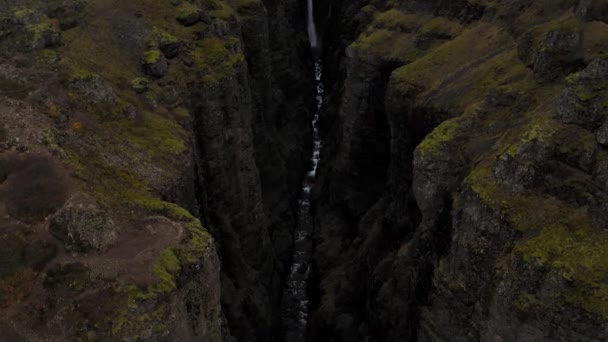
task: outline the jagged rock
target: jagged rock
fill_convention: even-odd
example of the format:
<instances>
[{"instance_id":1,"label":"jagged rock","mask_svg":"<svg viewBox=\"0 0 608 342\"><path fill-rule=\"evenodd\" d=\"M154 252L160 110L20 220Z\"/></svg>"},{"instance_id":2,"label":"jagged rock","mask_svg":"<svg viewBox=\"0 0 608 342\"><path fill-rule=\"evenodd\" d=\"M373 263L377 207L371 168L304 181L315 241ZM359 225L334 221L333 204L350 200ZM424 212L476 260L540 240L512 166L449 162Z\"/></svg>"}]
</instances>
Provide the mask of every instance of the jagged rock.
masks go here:
<instances>
[{"instance_id":1,"label":"jagged rock","mask_svg":"<svg viewBox=\"0 0 608 342\"><path fill-rule=\"evenodd\" d=\"M106 212L102 210L90 199L81 196L77 196L71 200L56 214L52 218L50 222L49 229L52 234L64 243L67 249L82 252L102 251L105 250L114 243L117 237L116 229L112 220Z\"/></svg>"},{"instance_id":2,"label":"jagged rock","mask_svg":"<svg viewBox=\"0 0 608 342\"><path fill-rule=\"evenodd\" d=\"M163 77L167 73L168 69L168 64L167 60L160 50L150 50L145 52L144 57L144 64L143 62L144 71L149 75L158 78Z\"/></svg>"},{"instance_id":3,"label":"jagged rock","mask_svg":"<svg viewBox=\"0 0 608 342\"><path fill-rule=\"evenodd\" d=\"M534 57L534 72L537 79L545 81L553 80L582 64L583 60L582 33L579 30L561 29L547 32L541 45L538 49Z\"/></svg>"},{"instance_id":4,"label":"jagged rock","mask_svg":"<svg viewBox=\"0 0 608 342\"><path fill-rule=\"evenodd\" d=\"M578 17L582 19L587 21L600 20L608 23L608 3L603 0L580 0L579 4L576 9L576 13Z\"/></svg>"},{"instance_id":5,"label":"jagged rock","mask_svg":"<svg viewBox=\"0 0 608 342\"><path fill-rule=\"evenodd\" d=\"M111 85L100 76L96 74L85 72L76 75L70 85L70 88L80 93L86 100L88 102L92 104L107 104L114 105L117 101L117 97Z\"/></svg>"},{"instance_id":6,"label":"jagged rock","mask_svg":"<svg viewBox=\"0 0 608 342\"><path fill-rule=\"evenodd\" d=\"M605 133L604 123L608 115L608 104L606 100L608 96L605 91L608 87L605 81L608 76L608 58L604 57L593 60L586 69L578 73L569 76L566 81L566 85L561 94L554 117L561 122L575 124L595 132L600 143L605 143Z\"/></svg>"}]
</instances>

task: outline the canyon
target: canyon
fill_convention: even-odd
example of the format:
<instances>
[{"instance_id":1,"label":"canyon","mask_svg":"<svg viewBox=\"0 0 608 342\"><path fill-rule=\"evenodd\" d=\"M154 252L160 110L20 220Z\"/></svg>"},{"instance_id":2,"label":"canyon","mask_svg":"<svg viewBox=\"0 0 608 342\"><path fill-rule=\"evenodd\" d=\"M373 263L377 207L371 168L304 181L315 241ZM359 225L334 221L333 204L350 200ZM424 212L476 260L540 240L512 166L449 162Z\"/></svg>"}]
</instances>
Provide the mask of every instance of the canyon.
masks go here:
<instances>
[{"instance_id":1,"label":"canyon","mask_svg":"<svg viewBox=\"0 0 608 342\"><path fill-rule=\"evenodd\" d=\"M527 0L305 0L6 0L0 4L0 327L6 341L608 341L608 64L608 5L602 0L531 1Z\"/></svg>"}]
</instances>

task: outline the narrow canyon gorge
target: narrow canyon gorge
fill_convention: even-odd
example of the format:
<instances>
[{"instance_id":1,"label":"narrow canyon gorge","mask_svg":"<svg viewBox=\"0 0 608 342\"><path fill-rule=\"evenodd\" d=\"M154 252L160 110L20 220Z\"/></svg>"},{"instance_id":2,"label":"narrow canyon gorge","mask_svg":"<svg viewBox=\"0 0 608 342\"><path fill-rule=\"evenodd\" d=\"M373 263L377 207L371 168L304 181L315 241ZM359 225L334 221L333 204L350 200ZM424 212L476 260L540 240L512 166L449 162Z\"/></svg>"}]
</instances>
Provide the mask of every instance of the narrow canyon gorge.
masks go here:
<instances>
[{"instance_id":1,"label":"narrow canyon gorge","mask_svg":"<svg viewBox=\"0 0 608 342\"><path fill-rule=\"evenodd\" d=\"M608 341L608 1L597 0L0 0L0 331L0 341L276 342L511 341Z\"/></svg>"}]
</instances>

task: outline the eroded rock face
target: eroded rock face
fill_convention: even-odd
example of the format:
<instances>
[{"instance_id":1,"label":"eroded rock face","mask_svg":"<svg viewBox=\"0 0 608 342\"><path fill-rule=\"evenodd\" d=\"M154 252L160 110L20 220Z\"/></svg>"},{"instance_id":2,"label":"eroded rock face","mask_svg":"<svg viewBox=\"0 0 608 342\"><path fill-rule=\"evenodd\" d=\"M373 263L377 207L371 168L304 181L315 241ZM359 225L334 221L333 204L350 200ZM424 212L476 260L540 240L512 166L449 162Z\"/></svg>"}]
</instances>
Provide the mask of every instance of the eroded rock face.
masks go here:
<instances>
[{"instance_id":1,"label":"eroded rock face","mask_svg":"<svg viewBox=\"0 0 608 342\"><path fill-rule=\"evenodd\" d=\"M582 64L583 55L582 40L582 36L580 32L570 29L564 29L547 32L543 40L534 57L534 70L535 74L539 79L547 81L555 79L567 73Z\"/></svg>"},{"instance_id":2,"label":"eroded rock face","mask_svg":"<svg viewBox=\"0 0 608 342\"><path fill-rule=\"evenodd\" d=\"M599 142L604 143L604 135L606 134L604 124L608 115L608 109L604 92L606 79L608 76L608 59L604 58L598 58L591 62L587 68L580 72L569 76L567 80L567 86L563 91L560 97L558 106L555 114L555 118L566 123L576 124L592 131L596 132Z\"/></svg>"}]
</instances>

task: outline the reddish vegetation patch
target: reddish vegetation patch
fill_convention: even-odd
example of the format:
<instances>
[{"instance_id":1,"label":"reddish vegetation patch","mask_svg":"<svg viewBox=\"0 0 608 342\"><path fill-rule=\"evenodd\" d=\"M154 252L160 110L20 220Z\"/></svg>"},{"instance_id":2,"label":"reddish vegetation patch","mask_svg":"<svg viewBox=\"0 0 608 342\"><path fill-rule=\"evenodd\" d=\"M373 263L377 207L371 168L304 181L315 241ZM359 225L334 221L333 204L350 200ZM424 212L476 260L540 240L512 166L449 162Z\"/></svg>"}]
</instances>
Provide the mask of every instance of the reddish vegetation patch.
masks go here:
<instances>
[{"instance_id":1,"label":"reddish vegetation patch","mask_svg":"<svg viewBox=\"0 0 608 342\"><path fill-rule=\"evenodd\" d=\"M18 156L14 155L0 159L0 201L4 200L9 215L18 219L29 222L42 220L60 208L67 200L72 188L72 184L66 171L47 156L39 155Z\"/></svg>"},{"instance_id":2,"label":"reddish vegetation patch","mask_svg":"<svg viewBox=\"0 0 608 342\"><path fill-rule=\"evenodd\" d=\"M4 279L0 279L0 303L18 303L20 302L29 295L33 288L35 280L35 273L30 269L22 269L11 276Z\"/></svg>"}]
</instances>

